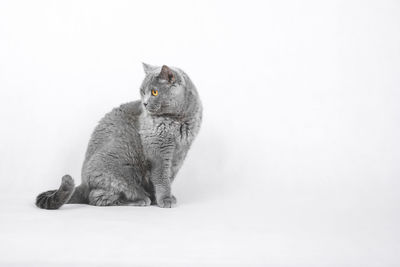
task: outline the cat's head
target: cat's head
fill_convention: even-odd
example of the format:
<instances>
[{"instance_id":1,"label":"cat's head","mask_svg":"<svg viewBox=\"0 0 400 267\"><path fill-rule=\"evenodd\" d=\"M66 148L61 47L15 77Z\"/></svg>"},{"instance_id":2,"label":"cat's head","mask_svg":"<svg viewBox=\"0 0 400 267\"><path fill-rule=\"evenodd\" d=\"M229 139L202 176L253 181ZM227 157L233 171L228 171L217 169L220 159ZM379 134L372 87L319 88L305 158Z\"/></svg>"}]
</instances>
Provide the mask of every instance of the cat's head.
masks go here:
<instances>
[{"instance_id":1,"label":"cat's head","mask_svg":"<svg viewBox=\"0 0 400 267\"><path fill-rule=\"evenodd\" d=\"M143 63L143 66L146 76L141 86L140 91L142 103L145 109L152 115L165 115L163 114L177 115L183 112L187 104L186 101L187 95L185 74L180 69L171 67L164 65L161 67L153 66Z\"/></svg>"}]
</instances>

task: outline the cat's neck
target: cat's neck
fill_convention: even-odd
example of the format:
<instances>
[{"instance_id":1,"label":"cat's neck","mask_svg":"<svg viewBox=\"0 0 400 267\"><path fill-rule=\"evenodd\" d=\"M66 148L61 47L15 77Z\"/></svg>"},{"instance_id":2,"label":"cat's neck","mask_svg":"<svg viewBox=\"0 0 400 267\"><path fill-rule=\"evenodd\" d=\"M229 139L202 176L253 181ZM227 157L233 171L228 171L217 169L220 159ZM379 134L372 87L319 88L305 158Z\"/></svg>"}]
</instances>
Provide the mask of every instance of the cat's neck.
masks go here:
<instances>
[{"instance_id":1,"label":"cat's neck","mask_svg":"<svg viewBox=\"0 0 400 267\"><path fill-rule=\"evenodd\" d=\"M196 120L200 117L201 117L202 110L202 106L197 94L195 94L193 99L190 99L189 104L185 105L185 109L182 111L178 113L170 113L156 114L152 114L144 110L147 116L154 118L161 118L168 119L182 123L192 122L190 121Z\"/></svg>"}]
</instances>

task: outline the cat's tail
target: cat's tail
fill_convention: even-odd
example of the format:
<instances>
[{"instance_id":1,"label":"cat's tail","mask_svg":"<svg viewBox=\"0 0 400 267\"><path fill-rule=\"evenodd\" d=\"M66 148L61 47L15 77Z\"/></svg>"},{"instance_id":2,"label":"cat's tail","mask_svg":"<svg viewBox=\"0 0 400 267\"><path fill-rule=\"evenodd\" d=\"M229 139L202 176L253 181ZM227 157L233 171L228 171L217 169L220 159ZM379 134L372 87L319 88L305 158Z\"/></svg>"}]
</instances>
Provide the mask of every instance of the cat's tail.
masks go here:
<instances>
[{"instance_id":1,"label":"cat's tail","mask_svg":"<svg viewBox=\"0 0 400 267\"><path fill-rule=\"evenodd\" d=\"M85 195L85 189L83 185L81 185L75 188L74 181L70 175L64 175L62 178L62 182L58 190L50 190L42 193L37 196L36 201L36 206L43 209L56 209L60 208L63 204L68 203L87 203Z\"/></svg>"}]
</instances>

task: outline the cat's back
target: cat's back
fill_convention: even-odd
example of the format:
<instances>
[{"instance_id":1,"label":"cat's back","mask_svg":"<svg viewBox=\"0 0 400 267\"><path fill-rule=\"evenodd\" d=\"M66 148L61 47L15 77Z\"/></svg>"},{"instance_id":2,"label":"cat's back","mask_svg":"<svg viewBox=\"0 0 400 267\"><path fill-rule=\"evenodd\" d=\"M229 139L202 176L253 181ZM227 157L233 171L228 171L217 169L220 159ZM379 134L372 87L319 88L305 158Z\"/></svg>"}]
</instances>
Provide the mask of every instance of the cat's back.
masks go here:
<instances>
[{"instance_id":1,"label":"cat's back","mask_svg":"<svg viewBox=\"0 0 400 267\"><path fill-rule=\"evenodd\" d=\"M135 101L123 104L115 108L104 116L100 121L93 132L90 139L86 154L86 160L97 151L106 145L110 142L117 140L124 140L128 141L138 138L139 117L143 110L142 109L141 101Z\"/></svg>"},{"instance_id":2,"label":"cat's back","mask_svg":"<svg viewBox=\"0 0 400 267\"><path fill-rule=\"evenodd\" d=\"M114 108L111 112L107 113L101 121L100 120L99 126L103 125L107 125L111 127L110 128L123 126L129 124L134 125L137 123L138 117L142 113L143 109L142 108L141 101L137 100L137 101L130 102L123 104L118 107Z\"/></svg>"}]
</instances>

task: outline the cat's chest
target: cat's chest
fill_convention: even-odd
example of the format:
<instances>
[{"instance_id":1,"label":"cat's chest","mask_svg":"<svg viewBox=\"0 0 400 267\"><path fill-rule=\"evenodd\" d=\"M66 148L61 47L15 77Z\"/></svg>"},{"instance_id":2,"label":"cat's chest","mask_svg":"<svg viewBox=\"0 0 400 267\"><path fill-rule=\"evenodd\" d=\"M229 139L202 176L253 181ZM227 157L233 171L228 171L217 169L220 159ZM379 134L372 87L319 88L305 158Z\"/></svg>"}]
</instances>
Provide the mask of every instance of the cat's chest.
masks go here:
<instances>
[{"instance_id":1,"label":"cat's chest","mask_svg":"<svg viewBox=\"0 0 400 267\"><path fill-rule=\"evenodd\" d=\"M143 144L146 148L155 148L159 146L163 145L167 143L174 145L175 149L180 149L180 148L190 144L192 140L190 133L191 133L189 123L172 119L164 118L144 118L141 127L140 133L142 138Z\"/></svg>"}]
</instances>

